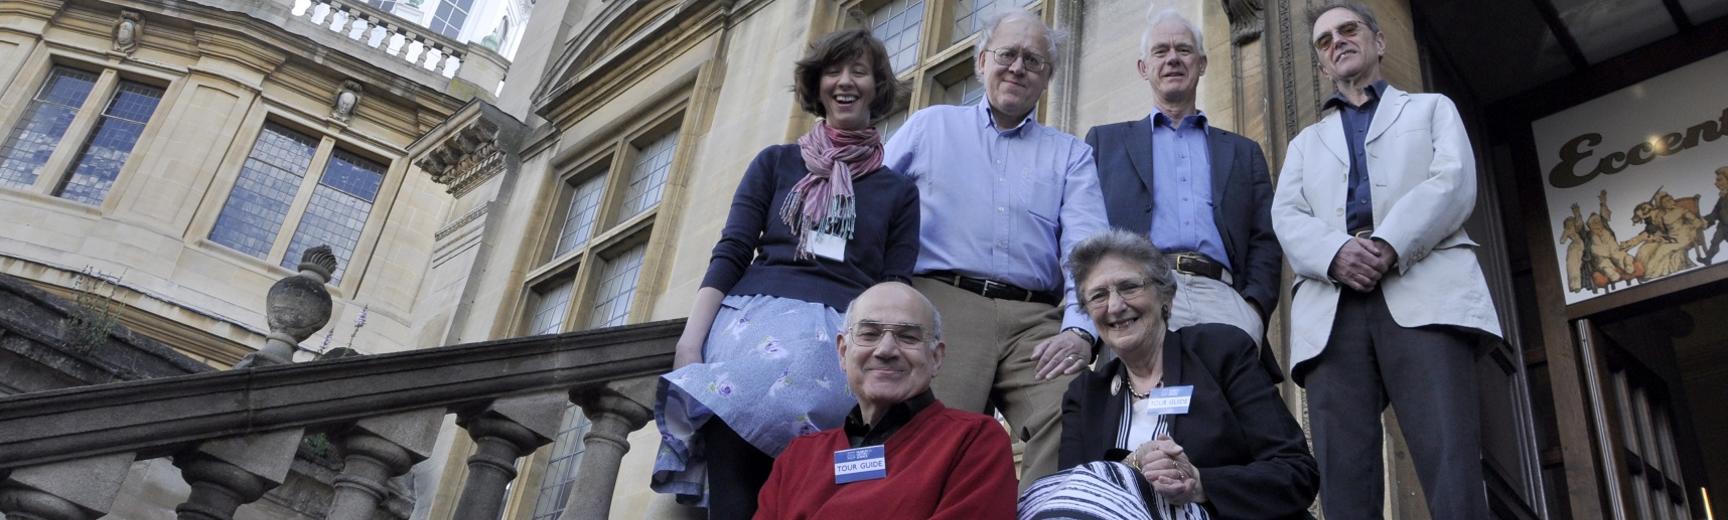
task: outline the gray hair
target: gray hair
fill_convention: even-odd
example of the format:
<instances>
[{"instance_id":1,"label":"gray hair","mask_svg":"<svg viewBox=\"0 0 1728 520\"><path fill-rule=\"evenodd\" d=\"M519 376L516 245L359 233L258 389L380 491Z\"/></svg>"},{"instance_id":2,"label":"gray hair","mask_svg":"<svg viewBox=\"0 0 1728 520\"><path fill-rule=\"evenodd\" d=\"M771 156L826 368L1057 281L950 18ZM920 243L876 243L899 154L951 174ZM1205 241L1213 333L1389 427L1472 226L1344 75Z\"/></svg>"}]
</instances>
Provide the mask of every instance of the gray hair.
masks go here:
<instances>
[{"instance_id":1,"label":"gray hair","mask_svg":"<svg viewBox=\"0 0 1728 520\"><path fill-rule=\"evenodd\" d=\"M1352 12L1362 19L1372 33L1380 33L1381 29L1374 15L1368 6L1359 2L1333 0L1307 10L1307 19L1311 28L1316 25L1320 17L1333 10L1342 8Z\"/></svg>"},{"instance_id":2,"label":"gray hair","mask_svg":"<svg viewBox=\"0 0 1728 520\"><path fill-rule=\"evenodd\" d=\"M1076 245L1069 254L1066 266L1073 276L1076 296L1084 301L1084 295L1079 288L1091 275L1093 270L1106 258L1116 258L1140 267L1149 286L1156 289L1160 299L1167 303L1173 299L1176 289L1175 277L1163 254L1145 236L1119 228L1095 234ZM1080 309L1090 317L1090 311L1083 303Z\"/></svg>"},{"instance_id":3,"label":"gray hair","mask_svg":"<svg viewBox=\"0 0 1728 520\"><path fill-rule=\"evenodd\" d=\"M1190 20L1174 9L1166 8L1150 14L1140 41L1140 56L1142 60L1149 58L1149 49L1154 28L1166 21L1175 21L1183 25L1191 34L1194 40L1197 53L1202 57L1206 55L1206 49L1204 45L1202 30Z\"/></svg>"},{"instance_id":4,"label":"gray hair","mask_svg":"<svg viewBox=\"0 0 1728 520\"><path fill-rule=\"evenodd\" d=\"M932 319L931 328L931 336L927 342L927 346L933 345L942 340L943 334L942 318L938 309L928 298L915 288L902 282L888 281L876 285L891 283L903 285L914 293L929 311ZM852 310L859 300L863 298L865 294L861 292L858 296L849 301L843 314L843 325L848 328L855 323L855 316L852 314Z\"/></svg>"},{"instance_id":5,"label":"gray hair","mask_svg":"<svg viewBox=\"0 0 1728 520\"><path fill-rule=\"evenodd\" d=\"M974 58L981 58L986 51L989 43L993 38L994 33L1001 24L1012 19L1024 18L1037 24L1045 30L1049 45L1047 56L1051 67L1047 74L1057 68L1061 61L1061 47L1067 43L1070 35L1065 31L1061 31L1046 25L1040 17L1022 8L1012 8L999 11L987 18L981 31Z\"/></svg>"}]
</instances>

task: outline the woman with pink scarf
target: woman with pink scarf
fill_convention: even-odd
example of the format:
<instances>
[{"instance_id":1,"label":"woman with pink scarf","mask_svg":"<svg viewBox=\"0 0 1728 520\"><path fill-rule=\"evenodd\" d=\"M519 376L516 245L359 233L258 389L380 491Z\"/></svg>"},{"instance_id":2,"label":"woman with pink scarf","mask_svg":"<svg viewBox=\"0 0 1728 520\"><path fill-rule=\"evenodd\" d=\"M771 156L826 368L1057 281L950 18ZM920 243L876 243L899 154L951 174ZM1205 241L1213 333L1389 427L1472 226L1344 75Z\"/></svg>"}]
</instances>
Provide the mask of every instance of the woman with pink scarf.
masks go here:
<instances>
[{"instance_id":1,"label":"woman with pink scarf","mask_svg":"<svg viewBox=\"0 0 1728 520\"><path fill-rule=\"evenodd\" d=\"M751 518L756 508L757 493L771 471L773 459L796 435L839 427L854 403L834 350L846 304L867 288L885 280L908 280L919 252L919 199L913 180L882 166L882 139L871 124L890 113L900 90L883 44L864 30L847 30L825 35L795 67L795 92L804 110L821 118L796 144L768 146L751 163L733 198L731 209L677 348L675 370L660 379L655 412L662 439L651 484L656 491L677 494L680 502L707 506L710 518Z\"/></svg>"}]
</instances>

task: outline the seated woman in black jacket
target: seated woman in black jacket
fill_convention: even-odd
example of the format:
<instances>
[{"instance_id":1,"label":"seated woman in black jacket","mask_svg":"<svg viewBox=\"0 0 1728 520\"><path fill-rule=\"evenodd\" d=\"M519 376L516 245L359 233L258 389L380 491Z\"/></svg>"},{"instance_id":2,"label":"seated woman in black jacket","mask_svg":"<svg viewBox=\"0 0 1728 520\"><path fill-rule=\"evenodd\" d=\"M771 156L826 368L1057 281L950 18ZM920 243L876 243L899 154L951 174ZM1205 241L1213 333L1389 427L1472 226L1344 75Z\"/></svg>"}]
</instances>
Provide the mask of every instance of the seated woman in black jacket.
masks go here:
<instances>
[{"instance_id":1,"label":"seated woman in black jacket","mask_svg":"<svg viewBox=\"0 0 1728 520\"><path fill-rule=\"evenodd\" d=\"M1101 339L1119 358L1075 379L1064 397L1059 465L1068 469L1035 482L1022 496L1019 517L1199 519L1304 519L1317 491L1318 472L1299 426L1281 400L1270 375L1260 363L1256 345L1243 331L1222 325L1204 324L1168 331L1166 321L1176 286L1166 258L1144 237L1121 229L1094 236L1073 248L1069 262L1084 309L1094 321Z\"/></svg>"}]
</instances>

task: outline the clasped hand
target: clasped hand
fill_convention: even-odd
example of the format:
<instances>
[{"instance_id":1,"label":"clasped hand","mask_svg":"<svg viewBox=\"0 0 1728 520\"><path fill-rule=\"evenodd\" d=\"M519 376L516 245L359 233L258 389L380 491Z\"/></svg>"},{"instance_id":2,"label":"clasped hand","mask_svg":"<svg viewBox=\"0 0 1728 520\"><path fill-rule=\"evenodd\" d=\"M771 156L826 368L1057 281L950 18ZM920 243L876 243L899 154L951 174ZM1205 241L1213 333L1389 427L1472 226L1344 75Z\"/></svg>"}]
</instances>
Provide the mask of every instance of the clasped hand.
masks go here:
<instances>
[{"instance_id":1,"label":"clasped hand","mask_svg":"<svg viewBox=\"0 0 1728 520\"><path fill-rule=\"evenodd\" d=\"M1337 253L1331 265L1329 274L1335 280L1357 291L1364 292L1372 291L1397 260L1397 252L1383 240L1358 237L1351 237Z\"/></svg>"},{"instance_id":2,"label":"clasped hand","mask_svg":"<svg viewBox=\"0 0 1728 520\"><path fill-rule=\"evenodd\" d=\"M1166 435L1160 436L1139 446L1125 461L1140 472L1156 493L1172 503L1181 504L1205 502L1205 498L1198 470L1189 460L1183 448Z\"/></svg>"}]
</instances>

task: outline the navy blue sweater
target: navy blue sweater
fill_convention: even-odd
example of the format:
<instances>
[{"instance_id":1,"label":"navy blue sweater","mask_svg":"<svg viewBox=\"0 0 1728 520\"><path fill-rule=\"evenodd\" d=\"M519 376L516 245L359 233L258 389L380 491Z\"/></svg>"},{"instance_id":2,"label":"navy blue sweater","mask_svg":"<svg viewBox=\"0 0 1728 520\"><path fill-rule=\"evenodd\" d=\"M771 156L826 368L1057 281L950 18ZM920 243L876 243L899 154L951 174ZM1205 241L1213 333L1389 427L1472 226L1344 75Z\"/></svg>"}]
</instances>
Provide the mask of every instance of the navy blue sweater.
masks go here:
<instances>
[{"instance_id":1,"label":"navy blue sweater","mask_svg":"<svg viewBox=\"0 0 1728 520\"><path fill-rule=\"evenodd\" d=\"M736 191L725 227L714 249L702 286L715 288L728 295L767 295L820 303L840 311L862 291L879 282L891 280L909 281L919 250L920 210L918 191L913 179L884 167L855 181L857 219L852 239L847 242L844 263L820 257L797 259L795 255L798 239L778 215L790 190L808 173L797 144L768 146L753 160Z\"/></svg>"}]
</instances>

